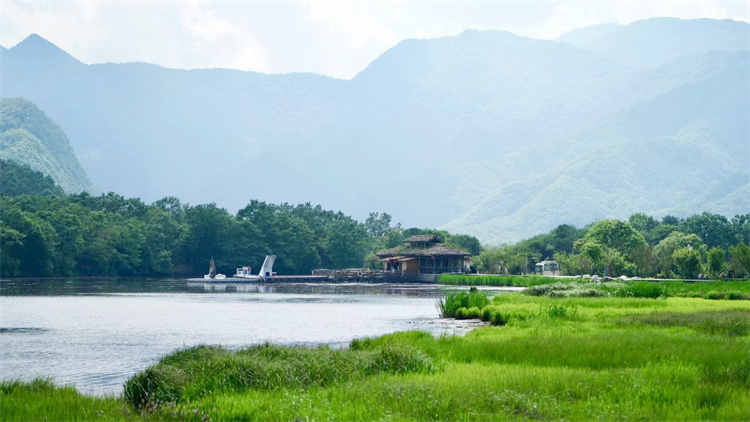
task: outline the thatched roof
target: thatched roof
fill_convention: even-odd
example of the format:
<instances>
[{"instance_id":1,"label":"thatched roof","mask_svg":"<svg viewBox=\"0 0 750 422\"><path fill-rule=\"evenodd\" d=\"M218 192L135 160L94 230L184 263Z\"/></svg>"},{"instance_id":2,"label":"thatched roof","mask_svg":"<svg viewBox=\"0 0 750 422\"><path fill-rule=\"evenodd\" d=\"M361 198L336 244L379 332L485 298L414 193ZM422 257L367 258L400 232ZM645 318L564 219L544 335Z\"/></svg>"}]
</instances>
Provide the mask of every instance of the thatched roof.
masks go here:
<instances>
[{"instance_id":1,"label":"thatched roof","mask_svg":"<svg viewBox=\"0 0 750 422\"><path fill-rule=\"evenodd\" d=\"M443 241L438 235L430 234L425 235L414 235L409 237L404 240L404 242L415 243L442 243Z\"/></svg>"},{"instance_id":2,"label":"thatched roof","mask_svg":"<svg viewBox=\"0 0 750 422\"><path fill-rule=\"evenodd\" d=\"M388 259L394 257L409 257L432 256L440 256L463 257L471 256L468 252L451 248L442 244L433 244L426 247L417 247L409 245L403 245L381 251L376 254L379 259Z\"/></svg>"}]
</instances>

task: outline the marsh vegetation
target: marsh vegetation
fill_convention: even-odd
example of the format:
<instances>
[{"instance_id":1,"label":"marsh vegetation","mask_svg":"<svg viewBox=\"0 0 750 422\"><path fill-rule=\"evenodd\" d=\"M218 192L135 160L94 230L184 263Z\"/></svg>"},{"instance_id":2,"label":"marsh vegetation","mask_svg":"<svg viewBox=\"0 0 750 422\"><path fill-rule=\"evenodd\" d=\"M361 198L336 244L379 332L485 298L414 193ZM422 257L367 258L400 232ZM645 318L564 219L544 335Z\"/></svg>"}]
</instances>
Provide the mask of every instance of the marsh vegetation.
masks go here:
<instances>
[{"instance_id":1,"label":"marsh vegetation","mask_svg":"<svg viewBox=\"0 0 750 422\"><path fill-rule=\"evenodd\" d=\"M55 387L44 381L2 383L0 404L4 420L56 419L273 420L516 420L520 419L615 420L746 420L750 414L750 354L750 300L710 300L699 297L638 297L616 294L600 297L569 297L512 293L489 297L480 290L448 295L443 302L443 314L476 308L503 321L502 325L487 325L463 337L447 336L435 337L424 332L412 331L353 341L347 350L262 345L233 351L214 346L199 346L175 352L127 381L123 397L94 398L81 396L69 387ZM668 292L693 292L700 297L703 284L692 283L664 288Z\"/></svg>"}]
</instances>

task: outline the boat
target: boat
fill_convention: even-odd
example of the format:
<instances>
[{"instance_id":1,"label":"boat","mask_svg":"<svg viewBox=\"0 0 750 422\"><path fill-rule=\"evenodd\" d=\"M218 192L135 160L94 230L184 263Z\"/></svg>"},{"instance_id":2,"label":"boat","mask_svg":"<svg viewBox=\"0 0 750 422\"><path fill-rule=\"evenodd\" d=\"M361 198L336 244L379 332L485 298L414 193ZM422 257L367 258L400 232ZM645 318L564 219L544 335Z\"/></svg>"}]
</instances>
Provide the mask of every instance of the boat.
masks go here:
<instances>
[{"instance_id":1,"label":"boat","mask_svg":"<svg viewBox=\"0 0 750 422\"><path fill-rule=\"evenodd\" d=\"M243 267L237 268L233 278L238 278L252 280L262 281L275 275L273 271L273 265L276 259L276 255L267 255L264 260L263 264L257 275L254 275L250 272L252 271L251 267Z\"/></svg>"},{"instance_id":2,"label":"boat","mask_svg":"<svg viewBox=\"0 0 750 422\"><path fill-rule=\"evenodd\" d=\"M205 275L204 274L204 279L224 279L227 277L223 274L217 274L213 257L211 257L210 262L209 273Z\"/></svg>"}]
</instances>

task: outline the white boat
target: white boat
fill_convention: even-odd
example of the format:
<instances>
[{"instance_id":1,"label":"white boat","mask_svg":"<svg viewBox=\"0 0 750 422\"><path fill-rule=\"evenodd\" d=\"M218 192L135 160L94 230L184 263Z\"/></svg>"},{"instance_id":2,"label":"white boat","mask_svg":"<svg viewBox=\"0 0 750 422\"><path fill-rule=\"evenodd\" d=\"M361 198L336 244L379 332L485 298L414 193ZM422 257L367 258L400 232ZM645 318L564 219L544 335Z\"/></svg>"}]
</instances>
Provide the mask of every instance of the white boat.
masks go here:
<instances>
[{"instance_id":1,"label":"white boat","mask_svg":"<svg viewBox=\"0 0 750 422\"><path fill-rule=\"evenodd\" d=\"M245 267L237 268L235 273L233 277L238 278L262 281L274 275L273 270L273 265L276 259L276 255L267 255L264 260L263 264L257 275L253 275L251 272L251 267Z\"/></svg>"},{"instance_id":2,"label":"white boat","mask_svg":"<svg viewBox=\"0 0 750 422\"><path fill-rule=\"evenodd\" d=\"M210 262L209 273L205 275L204 274L204 279L224 279L227 277L223 274L217 274L213 257L211 257Z\"/></svg>"}]
</instances>

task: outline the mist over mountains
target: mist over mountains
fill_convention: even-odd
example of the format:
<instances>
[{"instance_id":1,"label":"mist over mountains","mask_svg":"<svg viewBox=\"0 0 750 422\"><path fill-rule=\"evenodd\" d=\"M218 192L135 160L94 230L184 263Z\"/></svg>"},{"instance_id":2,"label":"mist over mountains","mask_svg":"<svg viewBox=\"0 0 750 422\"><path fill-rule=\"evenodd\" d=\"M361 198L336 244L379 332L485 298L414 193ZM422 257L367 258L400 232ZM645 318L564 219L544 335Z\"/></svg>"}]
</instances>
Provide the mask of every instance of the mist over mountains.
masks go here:
<instances>
[{"instance_id":1,"label":"mist over mountains","mask_svg":"<svg viewBox=\"0 0 750 422\"><path fill-rule=\"evenodd\" d=\"M581 225L603 218L624 218L635 212L684 215L705 211L731 215L750 210L749 86L748 24L744 22L658 18L626 25L602 25L576 30L552 41L533 40L501 31L468 31L453 37L399 42L350 81L311 74L270 75L222 69L175 70L144 63L86 65L35 34L12 48L2 50L2 91L4 97L22 97L32 101L62 126L95 188L151 201L172 195L194 204L212 202L235 211L253 199L275 202L311 202L364 219L370 211L386 211L405 226L438 227L474 235L487 243L512 242L566 223Z\"/></svg>"}]
</instances>

